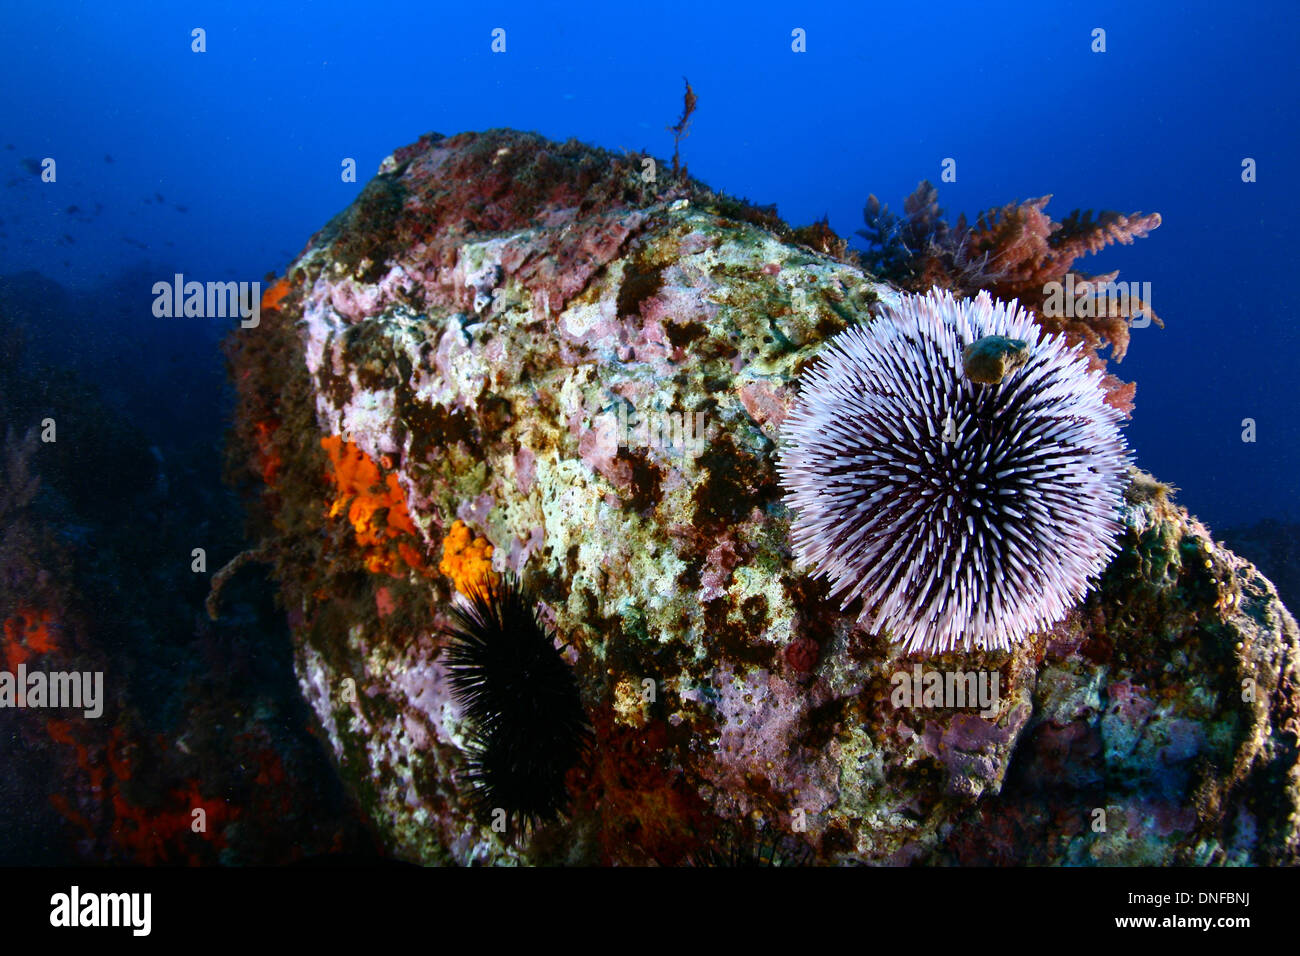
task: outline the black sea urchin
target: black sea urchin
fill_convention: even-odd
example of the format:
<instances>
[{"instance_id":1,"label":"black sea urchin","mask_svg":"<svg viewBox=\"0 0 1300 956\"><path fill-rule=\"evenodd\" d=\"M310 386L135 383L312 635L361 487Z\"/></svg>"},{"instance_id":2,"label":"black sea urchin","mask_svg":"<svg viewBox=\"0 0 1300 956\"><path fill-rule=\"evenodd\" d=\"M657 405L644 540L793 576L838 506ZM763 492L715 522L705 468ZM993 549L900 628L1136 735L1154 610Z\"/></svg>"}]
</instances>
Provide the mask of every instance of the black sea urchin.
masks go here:
<instances>
[{"instance_id":1,"label":"black sea urchin","mask_svg":"<svg viewBox=\"0 0 1300 956\"><path fill-rule=\"evenodd\" d=\"M591 737L573 673L554 645L553 635L537 615L536 602L512 575L484 581L467 601L449 610L455 624L446 631L451 640L446 658L453 694L474 729L470 742L469 775L479 816L486 821L500 809L507 825L517 817L526 828L555 819L567 806L566 774L580 759Z\"/></svg>"},{"instance_id":2,"label":"black sea urchin","mask_svg":"<svg viewBox=\"0 0 1300 956\"><path fill-rule=\"evenodd\" d=\"M781 479L793 512L792 541L799 562L832 582L832 595L843 595L843 607L861 596L863 618L873 630L886 629L911 652L937 653L957 648L1005 648L1059 619L1086 591L1113 553L1128 456L1119 428L1121 413L1105 403L1100 374L1059 335L1045 336L1027 311L980 294L975 300L954 301L950 293L904 296L867 327L853 327L836 337L802 379L799 401L782 426ZM978 384L963 368L963 349L991 334L1019 341L1028 354L996 384Z\"/></svg>"}]
</instances>

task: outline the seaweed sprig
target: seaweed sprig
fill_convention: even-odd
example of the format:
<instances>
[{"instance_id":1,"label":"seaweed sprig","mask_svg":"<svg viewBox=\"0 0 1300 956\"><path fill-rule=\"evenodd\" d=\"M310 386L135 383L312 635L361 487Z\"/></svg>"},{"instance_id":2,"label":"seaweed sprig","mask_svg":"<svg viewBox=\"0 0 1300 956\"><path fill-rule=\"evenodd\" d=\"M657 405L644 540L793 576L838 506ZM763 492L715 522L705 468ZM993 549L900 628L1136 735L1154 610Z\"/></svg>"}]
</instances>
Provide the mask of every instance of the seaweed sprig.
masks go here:
<instances>
[{"instance_id":1,"label":"seaweed sprig","mask_svg":"<svg viewBox=\"0 0 1300 956\"><path fill-rule=\"evenodd\" d=\"M679 154L680 141L689 135L688 129L691 117L696 108L697 102L697 97L687 79L683 77L685 87L683 105L683 111L677 123L666 128L674 134L674 147L672 168L674 176L682 180L686 178L687 173L685 165L680 163Z\"/></svg>"}]
</instances>

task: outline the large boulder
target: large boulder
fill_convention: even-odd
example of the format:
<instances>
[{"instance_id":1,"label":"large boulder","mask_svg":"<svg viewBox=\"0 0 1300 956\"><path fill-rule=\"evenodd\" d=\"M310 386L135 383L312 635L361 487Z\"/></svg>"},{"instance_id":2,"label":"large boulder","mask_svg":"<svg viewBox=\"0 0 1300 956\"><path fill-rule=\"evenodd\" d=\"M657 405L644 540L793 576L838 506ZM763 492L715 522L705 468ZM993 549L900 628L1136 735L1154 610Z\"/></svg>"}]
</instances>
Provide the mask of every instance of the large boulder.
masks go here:
<instances>
[{"instance_id":1,"label":"large boulder","mask_svg":"<svg viewBox=\"0 0 1300 956\"><path fill-rule=\"evenodd\" d=\"M825 227L791 230L768 211L669 176L651 160L508 131L425 137L391 156L354 204L315 236L266 297L260 326L234 331L229 349L240 400L233 459L254 485L253 510L293 628L299 681L350 787L395 855L420 862L676 863L752 858L829 863L1294 863L1297 850L1297 628L1271 584L1169 500L1167 488L1135 470L1120 546L1098 589L1062 622L1012 651L908 659L793 563L774 460L780 425L796 395L798 375L826 340L897 294L835 254L843 249ZM474 816L465 760L470 730L449 689L443 630L466 560L522 575L563 644L594 732L589 758L568 775L569 815L532 831L499 831ZM986 692L983 701L930 696L936 685Z\"/></svg>"}]
</instances>

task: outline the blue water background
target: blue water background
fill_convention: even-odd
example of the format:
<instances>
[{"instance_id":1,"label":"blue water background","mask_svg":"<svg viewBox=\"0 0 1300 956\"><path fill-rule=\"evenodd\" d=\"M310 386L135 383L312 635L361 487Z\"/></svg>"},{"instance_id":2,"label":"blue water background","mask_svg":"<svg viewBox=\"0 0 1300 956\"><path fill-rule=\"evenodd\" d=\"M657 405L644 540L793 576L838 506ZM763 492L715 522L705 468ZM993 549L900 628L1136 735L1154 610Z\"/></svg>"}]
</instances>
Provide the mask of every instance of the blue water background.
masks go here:
<instances>
[{"instance_id":1,"label":"blue water background","mask_svg":"<svg viewBox=\"0 0 1300 956\"><path fill-rule=\"evenodd\" d=\"M76 323L52 328L42 347L93 370L107 389L140 398L160 362L190 362L211 371L211 352L180 347L149 316L152 282L179 272L196 279L258 279L283 267L315 231L354 198L386 154L431 129L445 134L505 126L667 157L687 75L700 100L682 155L692 174L720 189L770 204L797 225L826 215L843 236L860 227L863 201L871 191L897 208L922 177L938 183L944 157L957 159L957 182L940 185L940 201L952 216L1047 193L1057 219L1076 207L1161 212L1165 223L1151 237L1078 263L1087 272L1121 269L1121 280L1147 281L1166 328L1137 330L1119 375L1138 381L1137 406L1128 434L1143 467L1182 488L1180 500L1216 528L1272 516L1296 519L1300 442L1295 289L1300 6L1293 3L1149 2L742 4L420 4L347 3L7 4L0 16L0 274L36 269L65 286ZM58 183L41 184L20 161L56 157ZM344 157L356 158L359 183L340 181ZM190 52L193 27L206 29L207 53ZM1258 162L1258 183L1240 180L1245 156ZM1091 53L1091 30L1107 32L1107 53ZM807 53L791 52L791 30L806 30ZM506 29L507 53L489 50L495 27ZM1245 418L1257 422L1257 442L1240 440ZM192 388L208 389L212 378L195 374Z\"/></svg>"}]
</instances>

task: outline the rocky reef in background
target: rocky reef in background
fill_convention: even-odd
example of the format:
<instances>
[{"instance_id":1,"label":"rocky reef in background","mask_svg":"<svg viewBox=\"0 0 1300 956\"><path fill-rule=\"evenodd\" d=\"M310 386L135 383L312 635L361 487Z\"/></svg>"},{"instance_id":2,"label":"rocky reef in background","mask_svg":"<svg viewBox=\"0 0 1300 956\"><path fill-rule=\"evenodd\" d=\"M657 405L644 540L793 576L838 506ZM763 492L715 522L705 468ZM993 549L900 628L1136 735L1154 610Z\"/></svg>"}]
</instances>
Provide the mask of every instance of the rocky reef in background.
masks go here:
<instances>
[{"instance_id":1,"label":"rocky reef in background","mask_svg":"<svg viewBox=\"0 0 1300 956\"><path fill-rule=\"evenodd\" d=\"M214 566L243 548L241 502L220 482L220 414L193 358L211 348L219 332L196 323L144 326L113 287L84 298L69 295L51 280L30 274L0 279L0 403L6 427L0 438L0 672L101 673L102 713L86 717L85 708L0 707L0 865L109 864L285 864L339 852L374 859L379 853L308 725L309 713L297 697L287 632L265 582L248 578L232 584L222 621L210 622L203 608L210 574L194 567L193 549L201 546ZM139 339L133 359L96 369L104 338ZM93 382L97 378L122 384L108 393ZM151 417L141 412L146 404L167 407Z\"/></svg>"},{"instance_id":2,"label":"rocky reef in background","mask_svg":"<svg viewBox=\"0 0 1300 956\"><path fill-rule=\"evenodd\" d=\"M1135 471L1124 511L1121 549L1095 591L1061 623L1013 650L910 660L827 599L826 585L794 570L774 464L778 428L796 393L795 379L824 342L899 293L864 272L824 224L795 231L764 210L666 173L650 159L501 130L424 138L389 157L355 203L317 234L265 298L260 327L233 331L227 344L239 403L231 466L244 483L260 559L271 562L292 633L298 679L347 785L395 856L424 863L678 864L736 857L735 847L769 846L784 861L823 863L1292 863L1298 854L1297 625L1265 577L1220 545L1149 476ZM594 739L588 758L570 773L568 817L531 831L498 831L476 818L466 767L471 731L450 692L442 631L466 566L490 564L529 581L574 670ZM987 708L899 702L896 691L917 672L974 672L998 686Z\"/></svg>"}]
</instances>

